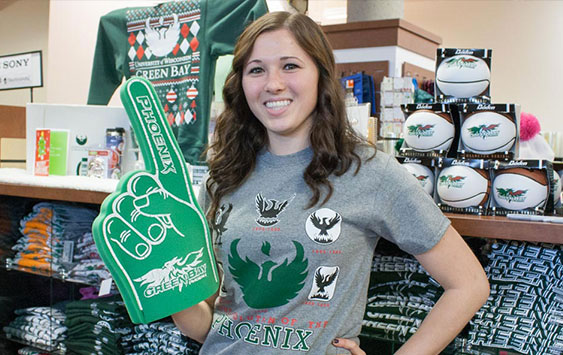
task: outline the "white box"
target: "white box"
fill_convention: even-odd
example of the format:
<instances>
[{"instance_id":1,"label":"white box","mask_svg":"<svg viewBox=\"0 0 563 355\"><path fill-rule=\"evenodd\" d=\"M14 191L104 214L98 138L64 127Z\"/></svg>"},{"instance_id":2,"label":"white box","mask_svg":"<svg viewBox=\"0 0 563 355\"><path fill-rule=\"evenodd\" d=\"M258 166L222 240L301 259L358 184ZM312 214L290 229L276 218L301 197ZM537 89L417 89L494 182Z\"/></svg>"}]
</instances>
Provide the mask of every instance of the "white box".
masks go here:
<instances>
[{"instance_id":1,"label":"white box","mask_svg":"<svg viewBox=\"0 0 563 355\"><path fill-rule=\"evenodd\" d=\"M87 157L89 149L105 149L106 129L120 127L125 128L125 146L122 158L122 166L123 172L133 170L136 159L132 146L130 121L123 107L114 107L90 105L30 104L26 104L26 169L29 174L33 174L34 167L35 137L35 128L68 129L70 133L69 158L67 165L67 175L77 175L77 170L83 157Z\"/></svg>"}]
</instances>

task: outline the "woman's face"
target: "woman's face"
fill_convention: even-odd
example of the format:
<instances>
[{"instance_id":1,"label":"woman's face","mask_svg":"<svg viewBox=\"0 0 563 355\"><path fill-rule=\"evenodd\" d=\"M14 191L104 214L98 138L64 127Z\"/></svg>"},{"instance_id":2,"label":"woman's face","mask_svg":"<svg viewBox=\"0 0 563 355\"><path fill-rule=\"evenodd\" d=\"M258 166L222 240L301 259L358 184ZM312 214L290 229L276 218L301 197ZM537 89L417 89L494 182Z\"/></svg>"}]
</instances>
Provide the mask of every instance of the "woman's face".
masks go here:
<instances>
[{"instance_id":1,"label":"woman's face","mask_svg":"<svg viewBox=\"0 0 563 355\"><path fill-rule=\"evenodd\" d=\"M269 140L269 149L276 154L291 154L309 146L309 136L312 123L312 113L317 103L317 97L319 74L317 67L314 61L298 44L291 32L285 29L262 33L257 39L248 60L243 69L242 84L244 93L250 109L266 129Z\"/></svg>"}]
</instances>

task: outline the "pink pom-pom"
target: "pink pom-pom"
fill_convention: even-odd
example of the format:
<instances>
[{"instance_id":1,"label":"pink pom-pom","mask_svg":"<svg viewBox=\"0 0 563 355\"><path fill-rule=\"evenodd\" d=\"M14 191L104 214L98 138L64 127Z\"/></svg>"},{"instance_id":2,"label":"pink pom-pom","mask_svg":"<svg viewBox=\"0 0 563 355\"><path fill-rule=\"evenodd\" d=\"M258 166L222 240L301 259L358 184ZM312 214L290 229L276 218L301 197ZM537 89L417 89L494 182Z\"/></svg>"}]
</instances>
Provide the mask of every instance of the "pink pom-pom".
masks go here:
<instances>
[{"instance_id":1,"label":"pink pom-pom","mask_svg":"<svg viewBox=\"0 0 563 355\"><path fill-rule=\"evenodd\" d=\"M534 115L525 112L521 112L520 121L520 141L527 141L531 139L535 136L541 131L541 127L538 119Z\"/></svg>"}]
</instances>

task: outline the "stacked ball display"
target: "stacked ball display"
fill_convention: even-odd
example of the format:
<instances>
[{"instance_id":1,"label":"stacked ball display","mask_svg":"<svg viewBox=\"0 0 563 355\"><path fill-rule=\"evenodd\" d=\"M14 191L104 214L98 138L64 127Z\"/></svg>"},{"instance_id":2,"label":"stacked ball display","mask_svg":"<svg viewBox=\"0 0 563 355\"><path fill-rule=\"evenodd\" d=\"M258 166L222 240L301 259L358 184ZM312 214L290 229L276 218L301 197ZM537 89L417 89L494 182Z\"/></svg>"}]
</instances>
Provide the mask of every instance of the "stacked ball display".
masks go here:
<instances>
[{"instance_id":1,"label":"stacked ball display","mask_svg":"<svg viewBox=\"0 0 563 355\"><path fill-rule=\"evenodd\" d=\"M415 151L422 152L426 152L436 150L449 150L455 135L455 128L451 118L445 114L438 114L429 110L418 110L411 114L404 123L403 134L406 144Z\"/></svg>"},{"instance_id":2,"label":"stacked ball display","mask_svg":"<svg viewBox=\"0 0 563 355\"><path fill-rule=\"evenodd\" d=\"M459 98L467 98L482 95L486 92L490 84L490 77L491 75L489 67L483 59L470 55L456 55L441 62L436 71L436 85L443 94Z\"/></svg>"},{"instance_id":3,"label":"stacked ball display","mask_svg":"<svg viewBox=\"0 0 563 355\"><path fill-rule=\"evenodd\" d=\"M513 168L500 171L497 173L493 182L493 194L496 205L506 209L513 210L532 209L543 206L547 200L549 191L547 178L544 171L538 170L530 170L522 168Z\"/></svg>"},{"instance_id":4,"label":"stacked ball display","mask_svg":"<svg viewBox=\"0 0 563 355\"><path fill-rule=\"evenodd\" d=\"M489 175L486 170L472 168L472 167L460 165L455 165L442 169L437 179L437 194L441 202L447 205L458 208L463 208L486 205L490 191L490 184Z\"/></svg>"},{"instance_id":5,"label":"stacked ball display","mask_svg":"<svg viewBox=\"0 0 563 355\"><path fill-rule=\"evenodd\" d=\"M504 115L493 111L476 112L468 116L464 121L461 127L461 140L466 150L479 154L491 154L499 152L504 152L510 150L515 143L517 131L515 123L511 119Z\"/></svg>"}]
</instances>

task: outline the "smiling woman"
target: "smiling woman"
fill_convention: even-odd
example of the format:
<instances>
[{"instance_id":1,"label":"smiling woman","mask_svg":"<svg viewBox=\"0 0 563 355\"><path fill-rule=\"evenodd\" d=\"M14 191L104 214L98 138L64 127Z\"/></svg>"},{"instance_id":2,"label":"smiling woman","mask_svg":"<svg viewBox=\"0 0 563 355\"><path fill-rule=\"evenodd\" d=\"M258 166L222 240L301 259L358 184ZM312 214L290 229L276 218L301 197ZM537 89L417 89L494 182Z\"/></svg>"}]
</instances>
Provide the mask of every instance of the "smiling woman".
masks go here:
<instances>
[{"instance_id":1,"label":"smiling woman","mask_svg":"<svg viewBox=\"0 0 563 355\"><path fill-rule=\"evenodd\" d=\"M242 86L249 106L252 112L266 129L268 138L268 149L275 154L282 155L294 153L309 146L309 137L312 124L312 115L317 103L318 70L313 60L297 43L293 35L286 28L264 33L257 38L254 48L245 67L243 74Z\"/></svg>"},{"instance_id":2,"label":"smiling woman","mask_svg":"<svg viewBox=\"0 0 563 355\"><path fill-rule=\"evenodd\" d=\"M278 12L265 15L248 26L235 45L233 64L223 91L225 111L218 117L209 158L209 176L200 193L200 203L213 227L215 256L222 274L220 291L206 301L172 316L182 333L204 342L199 354L292 354L300 350L317 354L341 354L364 355L358 337L365 308L372 255L379 238L388 239L405 251L415 255L422 265L446 290L415 334L396 354L437 354L452 340L487 298L488 287L486 277L476 258L416 179L393 158L354 134L346 117L343 94L336 72L332 49L319 26L305 15Z\"/></svg>"}]
</instances>

